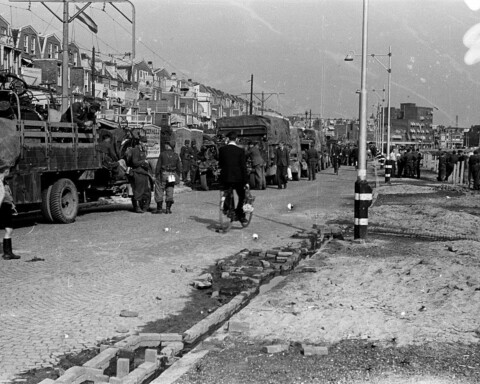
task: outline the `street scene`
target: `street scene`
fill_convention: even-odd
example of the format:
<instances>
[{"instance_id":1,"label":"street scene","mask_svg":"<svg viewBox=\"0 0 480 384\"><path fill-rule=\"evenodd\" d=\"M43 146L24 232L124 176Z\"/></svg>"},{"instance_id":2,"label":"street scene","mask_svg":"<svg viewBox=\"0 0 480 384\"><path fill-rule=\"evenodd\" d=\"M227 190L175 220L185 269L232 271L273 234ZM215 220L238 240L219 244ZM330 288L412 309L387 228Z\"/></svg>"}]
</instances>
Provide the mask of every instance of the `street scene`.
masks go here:
<instances>
[{"instance_id":1,"label":"street scene","mask_svg":"<svg viewBox=\"0 0 480 384\"><path fill-rule=\"evenodd\" d=\"M478 3L474 0L417 3L412 0L240 1L91 0L0 0L0 231L3 239L0 266L0 383L11 384L366 383L469 384L480 383L480 111L478 107Z\"/></svg>"}]
</instances>

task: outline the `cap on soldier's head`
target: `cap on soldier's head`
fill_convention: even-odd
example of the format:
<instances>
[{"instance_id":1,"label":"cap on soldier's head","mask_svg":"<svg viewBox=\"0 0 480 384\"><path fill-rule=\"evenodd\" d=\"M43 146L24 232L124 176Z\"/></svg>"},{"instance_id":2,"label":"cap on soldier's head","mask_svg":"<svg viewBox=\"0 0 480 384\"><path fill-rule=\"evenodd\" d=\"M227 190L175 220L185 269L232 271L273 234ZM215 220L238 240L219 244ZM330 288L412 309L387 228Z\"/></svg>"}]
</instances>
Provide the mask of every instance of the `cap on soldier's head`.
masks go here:
<instances>
[{"instance_id":1,"label":"cap on soldier's head","mask_svg":"<svg viewBox=\"0 0 480 384\"><path fill-rule=\"evenodd\" d=\"M192 140L191 144L192 142L192 146L194 144L196 144L196 140Z\"/></svg>"},{"instance_id":2,"label":"cap on soldier's head","mask_svg":"<svg viewBox=\"0 0 480 384\"><path fill-rule=\"evenodd\" d=\"M184 141L184 144L190 144L190 139L189 141L188 139Z\"/></svg>"}]
</instances>

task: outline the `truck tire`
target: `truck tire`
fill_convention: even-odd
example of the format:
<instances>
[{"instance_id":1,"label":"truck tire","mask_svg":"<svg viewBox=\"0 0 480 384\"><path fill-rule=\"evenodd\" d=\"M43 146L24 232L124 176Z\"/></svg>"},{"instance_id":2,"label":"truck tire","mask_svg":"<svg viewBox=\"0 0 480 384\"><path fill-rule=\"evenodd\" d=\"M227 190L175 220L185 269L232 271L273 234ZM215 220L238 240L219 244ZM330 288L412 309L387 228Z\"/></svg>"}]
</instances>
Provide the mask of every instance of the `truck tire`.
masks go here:
<instances>
[{"instance_id":1,"label":"truck tire","mask_svg":"<svg viewBox=\"0 0 480 384\"><path fill-rule=\"evenodd\" d=\"M75 184L69 179L63 178L55 182L52 186L50 197L50 209L52 218L55 222L67 224L75 221L78 211L78 193Z\"/></svg>"},{"instance_id":2,"label":"truck tire","mask_svg":"<svg viewBox=\"0 0 480 384\"><path fill-rule=\"evenodd\" d=\"M51 213L50 203L52 186L51 185L46 188L42 190L41 212L45 220L49 223L53 223L55 221L54 220Z\"/></svg>"}]
</instances>

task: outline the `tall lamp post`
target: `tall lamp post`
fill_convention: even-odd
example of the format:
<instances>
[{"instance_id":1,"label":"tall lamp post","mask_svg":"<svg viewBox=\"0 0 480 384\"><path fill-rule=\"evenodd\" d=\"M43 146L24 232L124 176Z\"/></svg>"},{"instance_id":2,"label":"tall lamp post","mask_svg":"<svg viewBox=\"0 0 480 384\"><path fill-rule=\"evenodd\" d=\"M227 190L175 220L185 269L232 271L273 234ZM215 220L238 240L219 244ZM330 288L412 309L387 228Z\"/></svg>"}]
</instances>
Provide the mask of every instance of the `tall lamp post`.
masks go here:
<instances>
[{"instance_id":1,"label":"tall lamp post","mask_svg":"<svg viewBox=\"0 0 480 384\"><path fill-rule=\"evenodd\" d=\"M357 179L355 183L354 225L354 239L366 239L368 227L368 209L371 204L372 198L372 190L366 179L367 169L366 143L367 135L367 95L366 84L367 62L368 26L368 0L363 0L362 46L360 103L360 110L359 114L360 122L360 126L358 152L358 156ZM345 61L353 61L353 56L346 56Z\"/></svg>"}]
</instances>

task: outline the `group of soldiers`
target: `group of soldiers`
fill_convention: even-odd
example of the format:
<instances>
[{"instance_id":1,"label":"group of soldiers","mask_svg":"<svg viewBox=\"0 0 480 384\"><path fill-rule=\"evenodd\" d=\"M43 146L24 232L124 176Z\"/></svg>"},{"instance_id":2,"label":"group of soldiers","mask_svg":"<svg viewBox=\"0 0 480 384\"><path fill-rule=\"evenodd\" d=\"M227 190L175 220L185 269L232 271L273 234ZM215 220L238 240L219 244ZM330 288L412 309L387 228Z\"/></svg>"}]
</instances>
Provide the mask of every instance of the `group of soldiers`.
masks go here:
<instances>
[{"instance_id":1,"label":"group of soldiers","mask_svg":"<svg viewBox=\"0 0 480 384\"><path fill-rule=\"evenodd\" d=\"M468 167L468 180L473 182L473 190L480 190L480 152L478 148L472 152L463 153L465 152L462 150L453 150L450 154L444 151L440 152L438 159L438 174L437 181L448 181L454 170L455 165L463 163Z\"/></svg>"}]
</instances>

